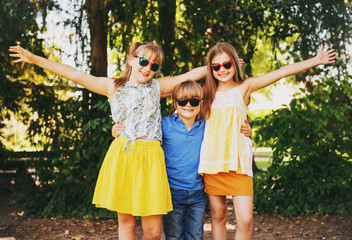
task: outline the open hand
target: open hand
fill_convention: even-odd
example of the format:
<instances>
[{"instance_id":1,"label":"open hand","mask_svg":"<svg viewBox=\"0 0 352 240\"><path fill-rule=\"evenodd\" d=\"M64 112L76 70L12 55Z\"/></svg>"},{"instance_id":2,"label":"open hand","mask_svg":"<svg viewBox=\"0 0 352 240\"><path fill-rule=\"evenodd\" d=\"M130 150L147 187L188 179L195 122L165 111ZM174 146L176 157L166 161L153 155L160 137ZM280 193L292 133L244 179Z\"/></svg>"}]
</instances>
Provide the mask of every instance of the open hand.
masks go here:
<instances>
[{"instance_id":1,"label":"open hand","mask_svg":"<svg viewBox=\"0 0 352 240\"><path fill-rule=\"evenodd\" d=\"M32 60L35 55L29 51L25 49L18 45L19 46L10 46L9 50L10 52L14 52L16 54L9 54L10 57L19 58L15 60L13 62L15 63L24 62L28 63L33 64L33 62Z\"/></svg>"},{"instance_id":2,"label":"open hand","mask_svg":"<svg viewBox=\"0 0 352 240\"><path fill-rule=\"evenodd\" d=\"M329 64L334 63L336 58L336 54L337 54L334 49L331 49L325 52L323 52L323 45L321 44L319 48L318 53L317 52L316 58L318 62L318 64Z\"/></svg>"}]
</instances>

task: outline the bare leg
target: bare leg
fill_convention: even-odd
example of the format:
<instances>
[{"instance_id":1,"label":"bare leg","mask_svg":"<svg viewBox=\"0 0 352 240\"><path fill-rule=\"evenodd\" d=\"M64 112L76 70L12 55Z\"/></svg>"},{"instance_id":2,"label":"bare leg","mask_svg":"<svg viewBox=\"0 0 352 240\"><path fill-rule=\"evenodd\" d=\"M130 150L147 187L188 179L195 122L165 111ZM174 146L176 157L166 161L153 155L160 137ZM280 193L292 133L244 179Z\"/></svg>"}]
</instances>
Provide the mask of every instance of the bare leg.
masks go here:
<instances>
[{"instance_id":1,"label":"bare leg","mask_svg":"<svg viewBox=\"0 0 352 240\"><path fill-rule=\"evenodd\" d=\"M213 195L209 195L209 198L211 210L212 222L211 226L212 232L212 236L214 240L226 240L227 235L226 228L227 211L227 207L226 196Z\"/></svg>"},{"instance_id":2,"label":"bare leg","mask_svg":"<svg viewBox=\"0 0 352 240\"><path fill-rule=\"evenodd\" d=\"M128 214L118 213L118 222L119 224L118 229L118 233L119 239L123 240L126 239L131 240L135 240L136 238L135 234L136 218L130 214Z\"/></svg>"},{"instance_id":3,"label":"bare leg","mask_svg":"<svg viewBox=\"0 0 352 240\"><path fill-rule=\"evenodd\" d=\"M253 220L253 197L251 196L234 196L233 199L234 207L236 216L237 224L236 234L235 239L238 240L250 240L252 236Z\"/></svg>"},{"instance_id":4,"label":"bare leg","mask_svg":"<svg viewBox=\"0 0 352 240\"><path fill-rule=\"evenodd\" d=\"M154 215L150 216L145 216L141 218L142 220L143 236L143 240L156 240L160 239L161 235L161 226L162 224L161 215Z\"/></svg>"}]
</instances>

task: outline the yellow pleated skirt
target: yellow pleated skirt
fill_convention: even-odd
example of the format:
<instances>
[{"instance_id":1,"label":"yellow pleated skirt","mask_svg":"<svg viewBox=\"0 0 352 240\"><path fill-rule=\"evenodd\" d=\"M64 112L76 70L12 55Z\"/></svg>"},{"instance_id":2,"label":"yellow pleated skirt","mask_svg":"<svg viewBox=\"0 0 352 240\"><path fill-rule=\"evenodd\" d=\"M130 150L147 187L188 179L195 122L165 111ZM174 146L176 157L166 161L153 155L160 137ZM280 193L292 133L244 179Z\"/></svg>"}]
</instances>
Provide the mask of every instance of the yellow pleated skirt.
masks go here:
<instances>
[{"instance_id":1,"label":"yellow pleated skirt","mask_svg":"<svg viewBox=\"0 0 352 240\"><path fill-rule=\"evenodd\" d=\"M93 198L93 203L97 207L104 208L121 213L130 214L138 216L163 215L172 210L172 204L171 195L166 172L164 154L159 141L148 142L136 141L129 152L129 144L124 152L125 145L128 139L127 138L117 137L111 144L100 170Z\"/></svg>"}]
</instances>

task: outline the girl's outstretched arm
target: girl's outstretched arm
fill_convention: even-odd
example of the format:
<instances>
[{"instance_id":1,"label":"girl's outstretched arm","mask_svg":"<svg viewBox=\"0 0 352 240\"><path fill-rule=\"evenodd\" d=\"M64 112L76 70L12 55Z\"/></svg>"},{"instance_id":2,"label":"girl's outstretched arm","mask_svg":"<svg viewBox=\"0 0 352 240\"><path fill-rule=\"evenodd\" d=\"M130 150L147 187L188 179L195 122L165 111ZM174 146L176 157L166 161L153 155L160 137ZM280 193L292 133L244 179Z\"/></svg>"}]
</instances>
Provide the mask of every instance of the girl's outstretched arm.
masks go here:
<instances>
[{"instance_id":1,"label":"girl's outstretched arm","mask_svg":"<svg viewBox=\"0 0 352 240\"><path fill-rule=\"evenodd\" d=\"M68 65L52 61L43 57L38 56L23 48L19 46L11 46L9 51L14 53L9 55L12 57L16 57L19 58L13 61L15 63L24 62L37 65L53 73L61 76L73 81L89 90L99 94L104 95L108 97L114 90L113 79L102 77L96 77L86 73L84 73Z\"/></svg>"},{"instance_id":2,"label":"girl's outstretched arm","mask_svg":"<svg viewBox=\"0 0 352 240\"><path fill-rule=\"evenodd\" d=\"M290 76L298 73L318 65L322 65L334 63L336 57L336 53L333 49L323 52L323 45L321 45L316 56L312 58L299 62L287 65L279 69L269 73L262 76L248 78L242 83L245 83L246 89L244 89L244 98L249 98L250 94L255 91L270 85L274 83L282 78Z\"/></svg>"},{"instance_id":3,"label":"girl's outstretched arm","mask_svg":"<svg viewBox=\"0 0 352 240\"><path fill-rule=\"evenodd\" d=\"M173 88L178 84L188 80L195 81L197 81L203 78L205 78L207 70L205 65L201 67L198 67L189 71L186 73L180 75L158 78L160 89L161 95L167 96L166 95L171 92L172 92Z\"/></svg>"}]
</instances>

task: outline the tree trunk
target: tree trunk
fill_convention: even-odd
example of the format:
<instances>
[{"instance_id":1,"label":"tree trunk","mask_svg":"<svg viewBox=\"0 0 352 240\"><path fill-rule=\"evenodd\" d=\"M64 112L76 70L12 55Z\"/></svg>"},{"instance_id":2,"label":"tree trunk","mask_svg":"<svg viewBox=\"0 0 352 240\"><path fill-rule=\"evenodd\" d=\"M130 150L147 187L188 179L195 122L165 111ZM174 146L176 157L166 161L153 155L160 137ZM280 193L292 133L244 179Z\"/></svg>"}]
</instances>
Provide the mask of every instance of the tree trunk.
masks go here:
<instances>
[{"instance_id":1,"label":"tree trunk","mask_svg":"<svg viewBox=\"0 0 352 240\"><path fill-rule=\"evenodd\" d=\"M106 30L107 12L106 7L107 1L95 0L86 0L86 5L85 5L88 18L88 22L90 31L90 40L91 54L90 58L91 62L91 74L97 76L107 76L107 28Z\"/></svg>"},{"instance_id":2,"label":"tree trunk","mask_svg":"<svg viewBox=\"0 0 352 240\"><path fill-rule=\"evenodd\" d=\"M106 23L108 18L107 15L107 11L106 7L107 1L95 0L86 0L85 5L85 10L87 14L88 21L90 33L90 42L91 52L90 56L91 66L90 74L95 76L106 77L107 75L107 32ZM103 96L97 94L93 94L86 90L83 93L83 99L84 103L83 108L88 112L91 108L91 106L95 104L100 100L105 100ZM87 116L88 120L98 116L103 113L95 112L95 114L91 110Z\"/></svg>"},{"instance_id":3,"label":"tree trunk","mask_svg":"<svg viewBox=\"0 0 352 240\"><path fill-rule=\"evenodd\" d=\"M160 40L161 46L164 51L165 55L165 59L163 65L163 73L168 76L174 69L175 64L174 63L175 29L176 5L176 0L160 0L159 3L160 4L159 19L160 26L159 30L160 34Z\"/></svg>"}]
</instances>

